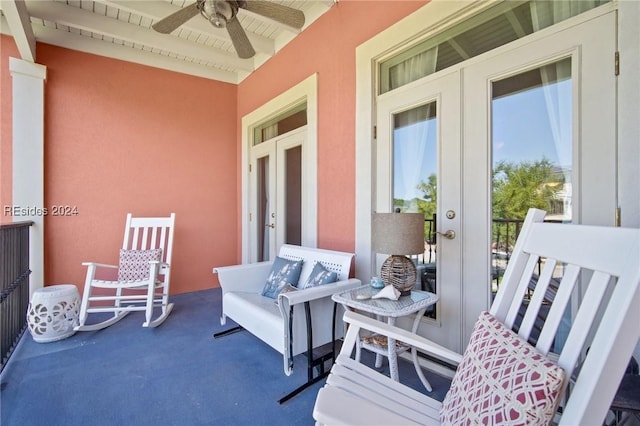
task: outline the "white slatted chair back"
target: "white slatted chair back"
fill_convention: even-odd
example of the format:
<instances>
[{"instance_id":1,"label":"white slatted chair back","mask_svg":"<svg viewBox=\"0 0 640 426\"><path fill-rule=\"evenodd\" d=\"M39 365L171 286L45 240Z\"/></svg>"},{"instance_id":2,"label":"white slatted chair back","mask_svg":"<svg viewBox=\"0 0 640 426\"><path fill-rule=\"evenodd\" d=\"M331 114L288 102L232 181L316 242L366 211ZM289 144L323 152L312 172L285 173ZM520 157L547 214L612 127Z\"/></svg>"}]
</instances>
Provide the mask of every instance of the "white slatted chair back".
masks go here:
<instances>
[{"instance_id":1,"label":"white slatted chair back","mask_svg":"<svg viewBox=\"0 0 640 426\"><path fill-rule=\"evenodd\" d=\"M528 214L492 306L489 312L525 339L530 340L534 328L542 326L534 344L540 352L558 357L558 363L572 379L569 388L569 398L564 406L561 423L570 425L587 424L605 417L640 335L640 229L542 223L545 211L531 209ZM563 323L570 311L571 325L561 350L554 350L560 342L559 331L565 332ZM545 295L553 278L559 281L558 290L549 308ZM532 295L529 289L531 280L537 281ZM541 312L546 319L540 320Z\"/></svg>"},{"instance_id":2,"label":"white slatted chair back","mask_svg":"<svg viewBox=\"0 0 640 426\"><path fill-rule=\"evenodd\" d=\"M141 250L162 249L162 263L159 269L159 274L164 275L166 280L171 269L166 266L171 264L173 244L173 238L175 218L175 213L171 213L170 217L134 217L130 213L127 214L124 238L122 248L128 250Z\"/></svg>"}]
</instances>

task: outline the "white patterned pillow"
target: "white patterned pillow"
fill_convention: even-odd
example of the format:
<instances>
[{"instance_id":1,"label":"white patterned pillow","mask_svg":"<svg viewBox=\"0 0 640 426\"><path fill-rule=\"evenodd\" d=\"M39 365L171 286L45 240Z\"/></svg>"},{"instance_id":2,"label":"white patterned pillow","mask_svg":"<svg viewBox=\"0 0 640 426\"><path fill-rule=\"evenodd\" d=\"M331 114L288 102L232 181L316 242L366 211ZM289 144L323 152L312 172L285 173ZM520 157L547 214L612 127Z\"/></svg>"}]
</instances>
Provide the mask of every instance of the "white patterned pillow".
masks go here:
<instances>
[{"instance_id":1,"label":"white patterned pillow","mask_svg":"<svg viewBox=\"0 0 640 426\"><path fill-rule=\"evenodd\" d=\"M120 251L118 275L118 281L134 281L146 279L149 277L150 266L149 261L161 261L162 249L140 250L129 250L121 249Z\"/></svg>"},{"instance_id":2,"label":"white patterned pillow","mask_svg":"<svg viewBox=\"0 0 640 426\"><path fill-rule=\"evenodd\" d=\"M473 330L469 344L464 354L442 406L440 413L442 425L480 424L495 425L501 424L518 425L548 425L552 420L558 405L565 376L564 370L552 362L514 332L503 325L487 312L482 312Z\"/></svg>"}]
</instances>

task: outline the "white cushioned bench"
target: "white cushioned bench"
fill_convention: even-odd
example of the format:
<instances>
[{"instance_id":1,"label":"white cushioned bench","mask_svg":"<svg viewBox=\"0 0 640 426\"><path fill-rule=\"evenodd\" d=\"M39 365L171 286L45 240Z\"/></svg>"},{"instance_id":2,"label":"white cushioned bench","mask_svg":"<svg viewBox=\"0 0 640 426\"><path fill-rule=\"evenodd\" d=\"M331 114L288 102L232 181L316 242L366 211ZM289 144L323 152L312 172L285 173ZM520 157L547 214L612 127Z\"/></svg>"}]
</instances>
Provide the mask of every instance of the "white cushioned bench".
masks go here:
<instances>
[{"instance_id":1,"label":"white cushioned bench","mask_svg":"<svg viewBox=\"0 0 640 426\"><path fill-rule=\"evenodd\" d=\"M341 310L334 316L336 306L330 297L335 293L361 286L361 281L354 278L348 279L354 254L343 252L284 244L277 255L288 260L303 260L298 285L304 284L318 261L324 268L337 274L337 281L311 288L279 294L277 300L261 295L273 265L272 261L222 267L212 269L218 276L222 291L222 315L220 321L224 326L227 317L275 349L282 354L285 374L290 375L293 368L293 357L299 354L326 344L342 336L344 330ZM307 338L307 325L312 329L312 338L310 343ZM307 324L305 309L308 307L311 321Z\"/></svg>"}]
</instances>

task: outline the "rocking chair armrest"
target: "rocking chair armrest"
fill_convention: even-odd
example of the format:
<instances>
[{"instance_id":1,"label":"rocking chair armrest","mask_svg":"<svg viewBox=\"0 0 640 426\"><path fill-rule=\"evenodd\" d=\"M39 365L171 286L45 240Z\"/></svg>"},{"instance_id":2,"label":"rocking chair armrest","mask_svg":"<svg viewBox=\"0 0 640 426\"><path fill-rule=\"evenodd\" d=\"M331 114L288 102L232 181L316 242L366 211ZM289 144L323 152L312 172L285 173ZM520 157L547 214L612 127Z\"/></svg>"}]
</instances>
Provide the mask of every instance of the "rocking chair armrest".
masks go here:
<instances>
[{"instance_id":1,"label":"rocking chair armrest","mask_svg":"<svg viewBox=\"0 0 640 426\"><path fill-rule=\"evenodd\" d=\"M352 311L345 311L344 318L345 323L349 323L348 335L345 340L344 350L350 353L352 349L347 349L350 333L353 343L357 338L359 329L362 328L403 342L414 347L419 351L456 366L462 361L462 355L423 337L404 329L394 326L389 325L385 323Z\"/></svg>"},{"instance_id":2,"label":"rocking chair armrest","mask_svg":"<svg viewBox=\"0 0 640 426\"><path fill-rule=\"evenodd\" d=\"M288 305L292 306L309 301L331 296L336 293L349 290L361 286L362 284L360 280L355 278L353 278L332 283L301 290L284 293L280 293L278 296L279 302L282 306L282 298L287 299Z\"/></svg>"},{"instance_id":3,"label":"rocking chair armrest","mask_svg":"<svg viewBox=\"0 0 640 426\"><path fill-rule=\"evenodd\" d=\"M102 268L118 269L118 265L105 264L101 263L91 262L83 262L82 265L85 266L90 267L90 266Z\"/></svg>"}]
</instances>

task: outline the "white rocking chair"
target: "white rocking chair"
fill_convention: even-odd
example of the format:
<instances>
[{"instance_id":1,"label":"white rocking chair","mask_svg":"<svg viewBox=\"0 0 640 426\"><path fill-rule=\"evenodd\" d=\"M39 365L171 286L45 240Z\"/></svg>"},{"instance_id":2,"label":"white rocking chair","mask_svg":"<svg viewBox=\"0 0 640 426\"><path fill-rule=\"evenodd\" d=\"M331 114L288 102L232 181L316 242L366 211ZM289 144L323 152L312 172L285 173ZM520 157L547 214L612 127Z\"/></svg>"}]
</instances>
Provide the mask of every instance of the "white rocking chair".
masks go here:
<instances>
[{"instance_id":1,"label":"white rocking chair","mask_svg":"<svg viewBox=\"0 0 640 426\"><path fill-rule=\"evenodd\" d=\"M74 328L78 331L90 331L102 329L115 323L132 311L145 311L144 327L156 327L166 319L173 307L173 303L168 303L175 213L171 213L170 217L148 218L134 218L131 213L127 215L124 238L118 266L87 262L82 265L88 267L79 317L79 325ZM88 313L104 313L112 311L114 315L103 321L92 324L86 324ZM106 270L117 271L118 276L116 280L98 278L99 271ZM152 320L154 307L159 307L161 312L157 318Z\"/></svg>"},{"instance_id":2,"label":"white rocking chair","mask_svg":"<svg viewBox=\"0 0 640 426\"><path fill-rule=\"evenodd\" d=\"M354 312L346 312L344 318L349 327L341 352L316 400L313 415L318 424L391 424L395 425L412 424L430 425L447 424L521 424L602 425L640 335L640 229L542 223L545 212L532 209L527 216L501 284L489 312L481 314L464 354L460 355L424 338ZM443 402L436 401L350 358L361 329L388 336L457 367L451 386ZM553 350L563 340L557 337L566 309L573 313L570 328L561 349ZM550 281L559 271L563 272L557 292L551 302L544 300ZM532 295L528 290L531 279L537 281Z\"/></svg>"}]
</instances>

